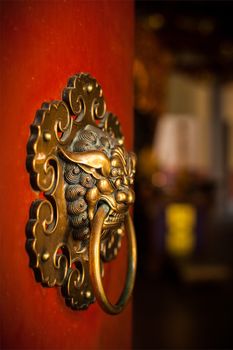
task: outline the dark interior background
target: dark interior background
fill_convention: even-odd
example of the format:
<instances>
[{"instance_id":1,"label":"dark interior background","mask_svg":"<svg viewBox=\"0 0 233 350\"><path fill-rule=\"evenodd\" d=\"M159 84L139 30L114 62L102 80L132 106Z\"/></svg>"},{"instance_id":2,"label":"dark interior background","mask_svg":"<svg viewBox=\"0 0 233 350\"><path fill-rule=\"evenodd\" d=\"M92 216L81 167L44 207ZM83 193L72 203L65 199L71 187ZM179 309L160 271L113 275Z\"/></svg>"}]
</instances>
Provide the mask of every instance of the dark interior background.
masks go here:
<instances>
[{"instance_id":1,"label":"dark interior background","mask_svg":"<svg viewBox=\"0 0 233 350\"><path fill-rule=\"evenodd\" d=\"M134 214L139 252L138 271L134 299L134 348L147 349L233 348L232 321L232 281L233 203L233 27L232 23L233 1L136 1L134 82L135 92L135 148L138 159L136 187L136 202Z\"/></svg>"}]
</instances>

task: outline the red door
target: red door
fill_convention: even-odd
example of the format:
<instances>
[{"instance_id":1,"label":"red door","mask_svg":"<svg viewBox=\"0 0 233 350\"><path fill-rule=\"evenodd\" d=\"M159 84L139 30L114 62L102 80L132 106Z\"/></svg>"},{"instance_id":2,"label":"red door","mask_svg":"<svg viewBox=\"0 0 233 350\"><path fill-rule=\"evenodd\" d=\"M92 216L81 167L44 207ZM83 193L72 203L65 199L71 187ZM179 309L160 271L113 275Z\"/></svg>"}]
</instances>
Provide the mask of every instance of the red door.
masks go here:
<instances>
[{"instance_id":1,"label":"red door","mask_svg":"<svg viewBox=\"0 0 233 350\"><path fill-rule=\"evenodd\" d=\"M31 190L25 165L27 140L29 136L29 126L33 121L35 112L44 101L60 99L60 95L69 77L79 72L88 72L97 79L103 89L108 109L119 116L126 139L126 148L132 148L132 78L133 36L133 5L130 1L125 2L89 1L31 1L1 2L1 35L2 45L1 49L2 107L1 120L2 124L1 143L1 297L1 326L2 348L25 348L50 349L55 348L72 349L95 348L127 348L131 346L131 304L118 316L110 316L104 313L96 302L85 311L73 311L66 306L58 288L44 288L35 281L33 273L28 265L29 259L25 249L25 229L30 203L39 195ZM126 247L124 243L117 260L107 265L104 279L105 287L110 299L115 300L119 295L124 283L126 262Z\"/></svg>"}]
</instances>

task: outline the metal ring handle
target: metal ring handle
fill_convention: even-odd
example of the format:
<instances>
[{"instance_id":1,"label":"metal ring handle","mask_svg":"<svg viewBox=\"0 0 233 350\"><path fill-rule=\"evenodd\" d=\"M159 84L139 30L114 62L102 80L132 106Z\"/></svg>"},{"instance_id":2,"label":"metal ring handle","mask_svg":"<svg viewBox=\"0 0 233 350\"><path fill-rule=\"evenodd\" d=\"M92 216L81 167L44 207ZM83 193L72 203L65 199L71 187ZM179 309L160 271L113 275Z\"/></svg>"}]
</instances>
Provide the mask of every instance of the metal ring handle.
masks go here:
<instances>
[{"instance_id":1,"label":"metal ring handle","mask_svg":"<svg viewBox=\"0 0 233 350\"><path fill-rule=\"evenodd\" d=\"M117 314L121 312L126 305L131 295L134 286L136 271L136 263L137 259L136 242L134 227L129 213L126 214L125 219L125 228L128 238L128 268L125 287L124 288L117 303L115 305L110 302L107 297L102 283L100 264L100 240L104 221L108 214L109 208L106 204L102 204L97 211L94 217L92 224L90 240L89 251L90 273L91 280L94 291L96 297L98 302L104 311L110 314Z\"/></svg>"}]
</instances>

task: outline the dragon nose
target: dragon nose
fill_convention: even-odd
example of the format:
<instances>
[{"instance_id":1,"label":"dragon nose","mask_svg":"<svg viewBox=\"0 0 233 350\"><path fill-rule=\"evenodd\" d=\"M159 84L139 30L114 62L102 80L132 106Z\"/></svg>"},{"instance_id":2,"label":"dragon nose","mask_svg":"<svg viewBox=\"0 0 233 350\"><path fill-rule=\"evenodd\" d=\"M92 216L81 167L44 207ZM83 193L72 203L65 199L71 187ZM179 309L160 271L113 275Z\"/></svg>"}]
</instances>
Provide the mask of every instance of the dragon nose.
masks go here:
<instances>
[{"instance_id":1,"label":"dragon nose","mask_svg":"<svg viewBox=\"0 0 233 350\"><path fill-rule=\"evenodd\" d=\"M120 191L116 194L116 199L118 203L126 203L127 201L127 194L125 193L126 192Z\"/></svg>"},{"instance_id":2,"label":"dragon nose","mask_svg":"<svg viewBox=\"0 0 233 350\"><path fill-rule=\"evenodd\" d=\"M131 204L134 202L135 196L133 191L131 190L130 190L126 192L122 191L119 191L116 195L116 199L118 203Z\"/></svg>"},{"instance_id":3,"label":"dragon nose","mask_svg":"<svg viewBox=\"0 0 233 350\"><path fill-rule=\"evenodd\" d=\"M130 190L128 194L128 204L133 204L135 199L135 196L134 191Z\"/></svg>"}]
</instances>

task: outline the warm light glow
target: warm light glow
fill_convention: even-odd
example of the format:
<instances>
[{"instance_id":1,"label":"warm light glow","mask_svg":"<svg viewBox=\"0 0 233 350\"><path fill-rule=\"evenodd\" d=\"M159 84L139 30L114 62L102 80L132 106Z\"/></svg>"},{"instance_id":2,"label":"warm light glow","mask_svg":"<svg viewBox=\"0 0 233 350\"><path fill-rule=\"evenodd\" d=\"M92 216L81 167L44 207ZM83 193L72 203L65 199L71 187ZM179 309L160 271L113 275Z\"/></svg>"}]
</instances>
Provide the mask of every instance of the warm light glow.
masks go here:
<instances>
[{"instance_id":1,"label":"warm light glow","mask_svg":"<svg viewBox=\"0 0 233 350\"><path fill-rule=\"evenodd\" d=\"M189 254L193 251L195 244L195 236L194 231L196 220L196 210L192 205L188 204L175 203L167 206L166 213L166 223L167 227L166 240L166 247L169 252L176 255L185 255Z\"/></svg>"}]
</instances>

